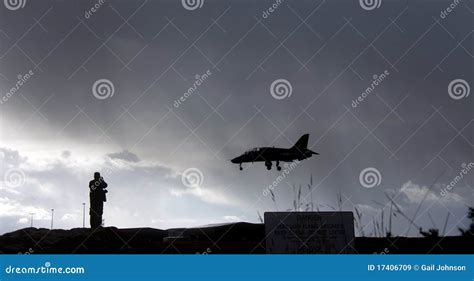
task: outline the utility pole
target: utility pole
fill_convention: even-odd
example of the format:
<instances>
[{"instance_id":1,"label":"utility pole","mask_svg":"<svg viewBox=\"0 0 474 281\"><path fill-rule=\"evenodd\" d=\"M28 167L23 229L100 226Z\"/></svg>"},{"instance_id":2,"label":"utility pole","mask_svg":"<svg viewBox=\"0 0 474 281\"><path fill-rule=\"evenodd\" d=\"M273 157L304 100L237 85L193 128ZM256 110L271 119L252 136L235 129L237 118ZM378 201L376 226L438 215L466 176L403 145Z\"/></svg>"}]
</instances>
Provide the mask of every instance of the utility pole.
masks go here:
<instances>
[{"instance_id":1,"label":"utility pole","mask_svg":"<svg viewBox=\"0 0 474 281\"><path fill-rule=\"evenodd\" d=\"M51 209L51 229L53 229L54 215L54 209L55 208Z\"/></svg>"},{"instance_id":2,"label":"utility pole","mask_svg":"<svg viewBox=\"0 0 474 281\"><path fill-rule=\"evenodd\" d=\"M85 203L82 203L83 207L83 228L85 228Z\"/></svg>"}]
</instances>

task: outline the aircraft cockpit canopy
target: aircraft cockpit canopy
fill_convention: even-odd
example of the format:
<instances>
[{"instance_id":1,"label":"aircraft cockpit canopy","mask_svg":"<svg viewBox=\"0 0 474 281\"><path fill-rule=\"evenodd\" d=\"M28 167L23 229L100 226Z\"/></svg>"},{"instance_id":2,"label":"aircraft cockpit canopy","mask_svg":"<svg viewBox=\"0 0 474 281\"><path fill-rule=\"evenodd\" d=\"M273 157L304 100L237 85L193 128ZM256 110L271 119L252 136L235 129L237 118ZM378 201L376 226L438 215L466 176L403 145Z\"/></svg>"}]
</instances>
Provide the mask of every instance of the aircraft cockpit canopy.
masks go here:
<instances>
[{"instance_id":1,"label":"aircraft cockpit canopy","mask_svg":"<svg viewBox=\"0 0 474 281\"><path fill-rule=\"evenodd\" d=\"M252 152L256 152L259 151L259 148L255 148L248 150L244 153L247 154Z\"/></svg>"}]
</instances>

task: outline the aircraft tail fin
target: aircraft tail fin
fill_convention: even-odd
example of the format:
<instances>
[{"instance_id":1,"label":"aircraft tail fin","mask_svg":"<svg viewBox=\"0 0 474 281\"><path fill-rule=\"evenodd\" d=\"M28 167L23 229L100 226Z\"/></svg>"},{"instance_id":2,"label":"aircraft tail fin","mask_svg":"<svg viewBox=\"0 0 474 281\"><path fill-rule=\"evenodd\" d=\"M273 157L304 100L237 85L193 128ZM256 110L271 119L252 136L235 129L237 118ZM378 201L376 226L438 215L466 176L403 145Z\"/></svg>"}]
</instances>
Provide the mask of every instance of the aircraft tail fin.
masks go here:
<instances>
[{"instance_id":1,"label":"aircraft tail fin","mask_svg":"<svg viewBox=\"0 0 474 281\"><path fill-rule=\"evenodd\" d=\"M299 140L297 141L293 147L293 148L297 149L302 150L306 149L308 145L309 135L310 134L306 134L302 136L301 136Z\"/></svg>"}]
</instances>

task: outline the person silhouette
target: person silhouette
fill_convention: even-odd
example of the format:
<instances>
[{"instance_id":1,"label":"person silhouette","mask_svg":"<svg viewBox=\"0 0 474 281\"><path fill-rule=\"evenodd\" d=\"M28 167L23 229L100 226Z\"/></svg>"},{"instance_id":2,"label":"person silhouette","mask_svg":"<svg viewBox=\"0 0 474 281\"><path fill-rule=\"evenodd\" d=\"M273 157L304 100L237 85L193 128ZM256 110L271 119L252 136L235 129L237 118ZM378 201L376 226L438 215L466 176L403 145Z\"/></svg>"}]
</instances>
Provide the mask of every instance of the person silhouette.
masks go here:
<instances>
[{"instance_id":1,"label":"person silhouette","mask_svg":"<svg viewBox=\"0 0 474 281\"><path fill-rule=\"evenodd\" d=\"M102 225L103 203L106 202L106 193L108 192L106 189L108 185L101 176L99 172L94 172L94 179L89 182L90 196L90 222L91 228L96 228Z\"/></svg>"}]
</instances>

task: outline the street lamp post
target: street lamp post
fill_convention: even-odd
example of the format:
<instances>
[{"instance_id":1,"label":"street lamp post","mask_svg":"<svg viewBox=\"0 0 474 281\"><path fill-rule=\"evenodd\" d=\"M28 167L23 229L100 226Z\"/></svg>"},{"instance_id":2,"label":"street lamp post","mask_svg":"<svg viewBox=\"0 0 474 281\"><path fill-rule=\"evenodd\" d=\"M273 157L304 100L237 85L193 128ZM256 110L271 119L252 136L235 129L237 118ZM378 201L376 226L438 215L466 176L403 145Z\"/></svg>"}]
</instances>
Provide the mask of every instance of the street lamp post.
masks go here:
<instances>
[{"instance_id":1,"label":"street lamp post","mask_svg":"<svg viewBox=\"0 0 474 281\"><path fill-rule=\"evenodd\" d=\"M33 227L33 219L34 213L30 213L30 227Z\"/></svg>"},{"instance_id":2,"label":"street lamp post","mask_svg":"<svg viewBox=\"0 0 474 281\"><path fill-rule=\"evenodd\" d=\"M54 215L54 209L55 208L51 209L51 229L53 229Z\"/></svg>"},{"instance_id":3,"label":"street lamp post","mask_svg":"<svg viewBox=\"0 0 474 281\"><path fill-rule=\"evenodd\" d=\"M83 207L83 228L85 228L85 203L82 203Z\"/></svg>"}]
</instances>

